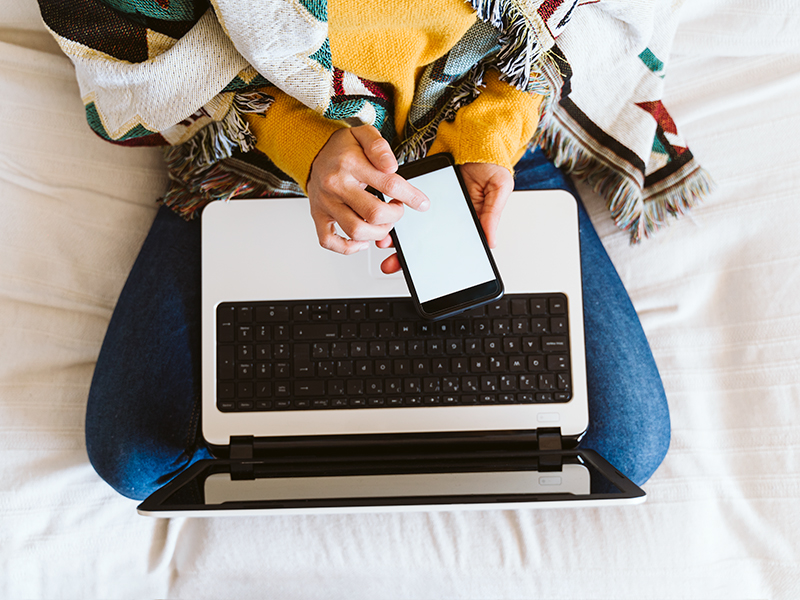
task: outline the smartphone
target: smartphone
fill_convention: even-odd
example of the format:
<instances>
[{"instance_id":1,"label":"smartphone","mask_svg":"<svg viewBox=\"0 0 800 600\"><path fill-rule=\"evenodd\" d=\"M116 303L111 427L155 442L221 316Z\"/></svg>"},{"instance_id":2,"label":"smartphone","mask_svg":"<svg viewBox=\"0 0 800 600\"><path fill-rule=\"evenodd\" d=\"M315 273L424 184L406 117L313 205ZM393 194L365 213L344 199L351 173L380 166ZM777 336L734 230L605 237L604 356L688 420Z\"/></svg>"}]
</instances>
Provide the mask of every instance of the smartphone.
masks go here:
<instances>
[{"instance_id":1,"label":"smartphone","mask_svg":"<svg viewBox=\"0 0 800 600\"><path fill-rule=\"evenodd\" d=\"M449 154L436 154L400 167L397 172L428 197L432 205L425 213L407 209L391 233L407 284L419 314L426 319L435 320L451 316L500 298L505 290L502 281L458 168Z\"/></svg>"}]
</instances>

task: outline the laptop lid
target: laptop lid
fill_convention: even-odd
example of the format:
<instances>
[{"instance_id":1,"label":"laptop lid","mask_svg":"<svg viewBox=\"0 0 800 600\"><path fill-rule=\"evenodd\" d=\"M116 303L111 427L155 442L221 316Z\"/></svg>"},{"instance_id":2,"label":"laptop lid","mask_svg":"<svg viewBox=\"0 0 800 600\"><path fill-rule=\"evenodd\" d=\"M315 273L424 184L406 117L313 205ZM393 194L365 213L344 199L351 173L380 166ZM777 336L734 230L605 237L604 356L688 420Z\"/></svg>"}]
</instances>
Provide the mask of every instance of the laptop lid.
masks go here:
<instances>
[{"instance_id":1,"label":"laptop lid","mask_svg":"<svg viewBox=\"0 0 800 600\"><path fill-rule=\"evenodd\" d=\"M337 513L587 507L643 503L646 494L592 450L549 451L535 452L508 449L502 453L476 453L448 457L426 454L399 456L376 454L346 460L319 456L314 460L290 459L283 457L246 462L216 459L200 461L146 499L137 509L143 516L235 516L269 514Z\"/></svg>"},{"instance_id":2,"label":"laptop lid","mask_svg":"<svg viewBox=\"0 0 800 600\"><path fill-rule=\"evenodd\" d=\"M216 386L216 308L223 302L242 301L372 298L409 296L402 276L386 276L379 271L380 251L376 249L349 256L335 254L319 247L306 198L245 200L212 203L203 212L202 279L202 436L212 445L226 446L233 436L278 437L423 433L550 428L560 428L564 436L579 436L588 426L582 296L576 199L564 190L512 192L498 228L499 245L493 252L508 293L561 292L568 298L572 383L572 399L567 403L517 405L413 407L370 409L227 413L217 409Z\"/></svg>"}]
</instances>

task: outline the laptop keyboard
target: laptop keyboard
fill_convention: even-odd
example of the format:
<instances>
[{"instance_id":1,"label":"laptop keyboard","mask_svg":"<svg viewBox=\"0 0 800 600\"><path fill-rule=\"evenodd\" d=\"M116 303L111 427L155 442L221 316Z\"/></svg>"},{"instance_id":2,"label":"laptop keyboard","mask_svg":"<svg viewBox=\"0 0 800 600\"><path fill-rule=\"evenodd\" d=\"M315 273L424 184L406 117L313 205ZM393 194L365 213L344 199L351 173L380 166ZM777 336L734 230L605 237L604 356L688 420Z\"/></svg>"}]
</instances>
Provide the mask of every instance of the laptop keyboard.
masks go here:
<instances>
[{"instance_id":1,"label":"laptop keyboard","mask_svg":"<svg viewBox=\"0 0 800 600\"><path fill-rule=\"evenodd\" d=\"M446 320L431 322L419 318L409 298L387 298L307 302L298 301L219 304L217 311L217 407L224 412L311 410L544 403L570 401L571 395L567 300L563 294L508 294L498 301Z\"/></svg>"}]
</instances>

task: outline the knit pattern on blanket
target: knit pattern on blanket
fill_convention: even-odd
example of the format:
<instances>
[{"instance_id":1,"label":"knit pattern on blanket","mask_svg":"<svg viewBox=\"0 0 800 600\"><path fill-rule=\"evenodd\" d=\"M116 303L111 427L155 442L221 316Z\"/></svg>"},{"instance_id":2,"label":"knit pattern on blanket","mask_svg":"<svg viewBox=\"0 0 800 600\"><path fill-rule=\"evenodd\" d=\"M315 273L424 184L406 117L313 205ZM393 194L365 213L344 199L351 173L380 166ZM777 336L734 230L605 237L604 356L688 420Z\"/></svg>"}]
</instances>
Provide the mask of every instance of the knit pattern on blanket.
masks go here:
<instances>
[{"instance_id":1,"label":"knit pattern on blanket","mask_svg":"<svg viewBox=\"0 0 800 600\"><path fill-rule=\"evenodd\" d=\"M438 126L479 95L486 70L495 68L509 85L544 96L539 130L531 143L540 143L558 166L593 186L606 197L614 219L637 242L695 204L710 189L710 179L696 162L661 101L665 65L677 21L676 4L667 0L638 1L634 6L609 0L586 4L576 0L476 0L471 2L480 19L447 54L426 67L417 88L413 110L398 140L392 120L391 90L334 66L327 34L327 0L276 0L253 3L217 0L212 7L204 0L39 0L43 19L74 64L89 124L98 135L120 145L165 145L172 185L162 201L189 218L211 200L300 194L300 187L255 149L255 139L242 115L270 110L270 89L281 89L325 117L353 124L374 124L391 143L400 162L422 158L434 140Z\"/></svg>"}]
</instances>

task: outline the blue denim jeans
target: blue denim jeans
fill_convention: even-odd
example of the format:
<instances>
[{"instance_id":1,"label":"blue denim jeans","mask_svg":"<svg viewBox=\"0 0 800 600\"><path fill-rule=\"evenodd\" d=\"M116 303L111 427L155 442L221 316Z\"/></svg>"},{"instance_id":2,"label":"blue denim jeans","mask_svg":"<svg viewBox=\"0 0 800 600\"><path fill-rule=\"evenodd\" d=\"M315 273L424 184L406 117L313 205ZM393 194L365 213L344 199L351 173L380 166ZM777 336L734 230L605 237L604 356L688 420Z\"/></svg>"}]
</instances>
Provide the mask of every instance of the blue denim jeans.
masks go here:
<instances>
[{"instance_id":1,"label":"blue denim jeans","mask_svg":"<svg viewBox=\"0 0 800 600\"><path fill-rule=\"evenodd\" d=\"M186 222L166 208L160 209L116 305L98 360L87 404L86 437L88 456L97 473L122 495L142 500L195 461L211 457L200 432L200 222ZM633 481L642 485L662 462L669 444L670 427L667 403L659 375L634 308L583 207L579 205L590 419L589 429L580 446L596 450ZM563 188L575 192L563 174L538 151L525 154L516 167L516 189Z\"/></svg>"}]
</instances>

